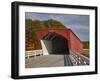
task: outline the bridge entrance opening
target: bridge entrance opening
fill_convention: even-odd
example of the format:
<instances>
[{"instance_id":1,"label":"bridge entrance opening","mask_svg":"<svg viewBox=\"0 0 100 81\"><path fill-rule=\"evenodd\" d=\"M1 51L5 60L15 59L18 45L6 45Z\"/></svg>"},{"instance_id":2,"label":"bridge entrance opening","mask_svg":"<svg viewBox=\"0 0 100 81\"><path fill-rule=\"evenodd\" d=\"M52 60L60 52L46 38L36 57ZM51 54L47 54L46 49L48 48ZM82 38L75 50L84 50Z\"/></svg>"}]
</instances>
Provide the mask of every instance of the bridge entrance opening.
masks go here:
<instances>
[{"instance_id":1,"label":"bridge entrance opening","mask_svg":"<svg viewBox=\"0 0 100 81\"><path fill-rule=\"evenodd\" d=\"M42 48L43 50L43 54L45 55L54 54L58 55L56 54L69 54L68 41L69 40L67 40L62 36L55 33L47 33L49 34L45 35L41 41Z\"/></svg>"}]
</instances>

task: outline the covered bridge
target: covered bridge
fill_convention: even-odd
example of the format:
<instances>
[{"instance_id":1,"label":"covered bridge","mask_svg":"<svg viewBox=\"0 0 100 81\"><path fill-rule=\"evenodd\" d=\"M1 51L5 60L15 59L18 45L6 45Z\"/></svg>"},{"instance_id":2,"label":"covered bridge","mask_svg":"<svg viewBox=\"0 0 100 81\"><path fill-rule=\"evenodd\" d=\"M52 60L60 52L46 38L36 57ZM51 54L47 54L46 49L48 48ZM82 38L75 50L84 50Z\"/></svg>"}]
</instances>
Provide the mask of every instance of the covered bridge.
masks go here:
<instances>
[{"instance_id":1,"label":"covered bridge","mask_svg":"<svg viewBox=\"0 0 100 81\"><path fill-rule=\"evenodd\" d=\"M82 53L83 51L83 45L81 41L75 34L71 29L67 28L47 28L43 29L39 29L37 30L38 44L40 49L41 47L43 51L43 55L54 54L70 54L71 51L76 51L74 52Z\"/></svg>"}]
</instances>

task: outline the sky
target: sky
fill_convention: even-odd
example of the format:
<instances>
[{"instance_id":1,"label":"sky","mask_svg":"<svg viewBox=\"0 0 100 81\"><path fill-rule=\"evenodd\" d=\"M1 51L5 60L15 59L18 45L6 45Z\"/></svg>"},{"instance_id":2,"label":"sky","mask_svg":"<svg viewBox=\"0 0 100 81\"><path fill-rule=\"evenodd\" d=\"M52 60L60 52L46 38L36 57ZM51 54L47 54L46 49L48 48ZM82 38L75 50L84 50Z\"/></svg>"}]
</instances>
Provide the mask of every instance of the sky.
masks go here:
<instances>
[{"instance_id":1,"label":"sky","mask_svg":"<svg viewBox=\"0 0 100 81\"><path fill-rule=\"evenodd\" d=\"M61 14L47 13L41 13L29 12L25 12L25 19L40 20L44 20L53 19L59 21L66 27L71 29L78 37L81 41L89 41L89 25L90 27L89 22L89 15L84 15L70 14Z\"/></svg>"}]
</instances>

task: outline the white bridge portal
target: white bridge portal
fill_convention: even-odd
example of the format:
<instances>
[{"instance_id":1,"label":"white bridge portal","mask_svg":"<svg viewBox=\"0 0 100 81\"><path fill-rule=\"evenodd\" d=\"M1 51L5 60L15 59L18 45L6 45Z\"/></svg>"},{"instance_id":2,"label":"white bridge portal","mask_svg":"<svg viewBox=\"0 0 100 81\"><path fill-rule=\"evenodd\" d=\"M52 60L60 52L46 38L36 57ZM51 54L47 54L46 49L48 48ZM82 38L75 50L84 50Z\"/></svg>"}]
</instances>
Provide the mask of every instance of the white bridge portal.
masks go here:
<instances>
[{"instance_id":1,"label":"white bridge portal","mask_svg":"<svg viewBox=\"0 0 100 81\"><path fill-rule=\"evenodd\" d=\"M52 53L52 41L46 40L41 40L42 49L43 51L43 55L49 55L50 53L51 51Z\"/></svg>"}]
</instances>

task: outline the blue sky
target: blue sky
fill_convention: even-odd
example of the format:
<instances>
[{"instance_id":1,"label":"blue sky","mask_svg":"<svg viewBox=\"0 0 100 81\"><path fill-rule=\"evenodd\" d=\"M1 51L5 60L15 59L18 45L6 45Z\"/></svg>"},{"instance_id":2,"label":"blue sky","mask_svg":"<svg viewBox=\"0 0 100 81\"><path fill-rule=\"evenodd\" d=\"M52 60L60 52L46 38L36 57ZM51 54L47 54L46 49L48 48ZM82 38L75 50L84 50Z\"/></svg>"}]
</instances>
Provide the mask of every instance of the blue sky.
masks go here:
<instances>
[{"instance_id":1,"label":"blue sky","mask_svg":"<svg viewBox=\"0 0 100 81\"><path fill-rule=\"evenodd\" d=\"M83 41L89 41L89 15L81 15L67 14L60 14L46 13L38 13L30 12L26 12L25 14L25 18L28 19L37 20L35 19L41 20L45 20L52 19L57 20L63 23L63 26L64 24L66 28L67 27L71 29L72 29L73 32Z\"/></svg>"}]
</instances>

